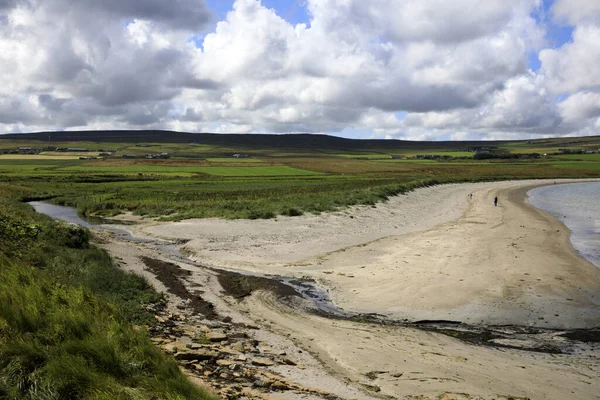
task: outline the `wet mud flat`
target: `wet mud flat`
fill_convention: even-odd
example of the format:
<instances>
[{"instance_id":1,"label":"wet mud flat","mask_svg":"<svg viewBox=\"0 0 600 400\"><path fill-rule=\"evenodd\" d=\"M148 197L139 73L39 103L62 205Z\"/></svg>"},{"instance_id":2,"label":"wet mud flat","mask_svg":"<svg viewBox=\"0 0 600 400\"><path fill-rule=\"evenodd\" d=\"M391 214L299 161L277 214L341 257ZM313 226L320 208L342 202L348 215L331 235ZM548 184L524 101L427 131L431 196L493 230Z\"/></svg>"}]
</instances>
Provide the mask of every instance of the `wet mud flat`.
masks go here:
<instances>
[{"instance_id":1,"label":"wet mud flat","mask_svg":"<svg viewBox=\"0 0 600 400\"><path fill-rule=\"evenodd\" d=\"M177 265L172 263L148 257L141 257L148 270L154 274L160 282L164 284L171 293L183 299L190 308L196 313L201 314L206 318L210 320L218 318L218 314L215 312L213 304L203 299L197 294L192 294L186 287L183 281L186 277L189 277L192 273L181 268Z\"/></svg>"},{"instance_id":2,"label":"wet mud flat","mask_svg":"<svg viewBox=\"0 0 600 400\"><path fill-rule=\"evenodd\" d=\"M352 321L360 323L412 328L447 335L473 345L520 350L553 354L574 354L588 350L600 350L600 328L583 330L558 330L521 326L493 326L471 325L456 321L422 321L394 320L378 314L364 314L348 312L338 308L331 302L326 291L319 288L314 281L273 276L261 276L205 267L193 262L196 267L209 269L216 274L223 293L241 301L256 291L268 291L277 297L282 304L292 308L300 308L304 311L327 318ZM197 311L203 314L208 313L214 319L218 317L214 312L214 307L199 296L188 292L182 280L190 276L190 272L183 269L175 264L145 257L144 261L151 271L175 294L184 299L189 298Z\"/></svg>"}]
</instances>

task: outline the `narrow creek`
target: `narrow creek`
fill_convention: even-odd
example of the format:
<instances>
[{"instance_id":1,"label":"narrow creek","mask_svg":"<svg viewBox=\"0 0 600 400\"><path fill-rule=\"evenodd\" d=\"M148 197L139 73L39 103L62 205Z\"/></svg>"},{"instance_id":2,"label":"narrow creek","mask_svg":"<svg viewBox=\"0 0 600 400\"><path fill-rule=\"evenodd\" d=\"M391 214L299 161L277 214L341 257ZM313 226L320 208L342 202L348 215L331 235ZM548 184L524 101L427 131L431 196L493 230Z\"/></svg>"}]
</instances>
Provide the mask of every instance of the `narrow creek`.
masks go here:
<instances>
[{"instance_id":1,"label":"narrow creek","mask_svg":"<svg viewBox=\"0 0 600 400\"><path fill-rule=\"evenodd\" d=\"M140 238L134 235L122 223L98 218L85 220L79 216L75 208L62 206L37 201L28 203L39 213L87 228L112 233L117 240L151 245L167 258L175 262L179 262L216 272L224 289L232 281L243 279L250 287L247 292L229 293L240 298L250 294L254 290L270 290L288 305L293 306L289 298L300 297L310 306L305 310L329 318L353 320L359 322L409 327L448 335L472 344L556 354L573 354L592 349L600 351L600 328L584 330L557 330L523 326L491 326L471 325L455 321L421 321L393 320L378 314L363 314L346 311L336 306L331 300L327 291L321 288L313 281L294 278L226 270L204 266L190 259L180 251L180 244L157 239Z\"/></svg>"}]
</instances>

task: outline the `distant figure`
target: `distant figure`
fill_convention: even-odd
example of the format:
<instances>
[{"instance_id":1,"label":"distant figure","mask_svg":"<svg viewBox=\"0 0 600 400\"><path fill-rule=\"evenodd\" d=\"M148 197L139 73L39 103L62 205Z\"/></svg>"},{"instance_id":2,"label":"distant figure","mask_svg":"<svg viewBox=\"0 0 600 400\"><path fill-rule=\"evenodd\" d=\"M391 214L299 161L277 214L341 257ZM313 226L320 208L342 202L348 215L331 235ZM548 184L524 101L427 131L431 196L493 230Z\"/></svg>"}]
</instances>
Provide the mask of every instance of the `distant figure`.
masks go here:
<instances>
[{"instance_id":1,"label":"distant figure","mask_svg":"<svg viewBox=\"0 0 600 400\"><path fill-rule=\"evenodd\" d=\"M498 197L495 197L494 200L494 206L497 206L498 201Z\"/></svg>"},{"instance_id":2,"label":"distant figure","mask_svg":"<svg viewBox=\"0 0 600 400\"><path fill-rule=\"evenodd\" d=\"M472 196L473 196L471 192L469 195L470 200L471 198L472 200Z\"/></svg>"}]
</instances>

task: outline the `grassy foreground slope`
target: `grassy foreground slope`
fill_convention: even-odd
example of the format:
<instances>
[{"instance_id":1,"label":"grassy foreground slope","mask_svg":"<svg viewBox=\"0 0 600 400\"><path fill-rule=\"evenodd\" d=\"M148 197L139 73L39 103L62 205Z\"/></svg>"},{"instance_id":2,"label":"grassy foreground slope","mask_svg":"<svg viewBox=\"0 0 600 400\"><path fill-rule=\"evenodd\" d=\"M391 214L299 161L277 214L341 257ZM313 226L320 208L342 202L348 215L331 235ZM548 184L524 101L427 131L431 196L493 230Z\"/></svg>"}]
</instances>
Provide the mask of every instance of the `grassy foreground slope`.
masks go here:
<instances>
[{"instance_id":1,"label":"grassy foreground slope","mask_svg":"<svg viewBox=\"0 0 600 400\"><path fill-rule=\"evenodd\" d=\"M162 296L153 290L143 278L125 273L112 263L106 252L89 245L89 233L85 230L38 215L28 206L12 202L4 197L0 202L0 398L19 399L211 399L215 398L187 381L174 361L155 348L142 328L136 328L133 323L142 324L153 317L143 309L143 304L162 302Z\"/></svg>"}]
</instances>

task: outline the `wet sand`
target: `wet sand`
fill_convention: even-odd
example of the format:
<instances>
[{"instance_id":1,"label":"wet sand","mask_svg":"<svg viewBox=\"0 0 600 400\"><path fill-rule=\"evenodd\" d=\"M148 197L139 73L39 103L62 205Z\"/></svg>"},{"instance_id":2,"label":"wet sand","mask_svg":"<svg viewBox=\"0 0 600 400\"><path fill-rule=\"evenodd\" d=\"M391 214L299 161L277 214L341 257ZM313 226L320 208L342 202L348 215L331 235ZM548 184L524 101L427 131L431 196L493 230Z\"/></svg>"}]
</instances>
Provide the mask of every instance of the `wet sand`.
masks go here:
<instances>
[{"instance_id":1,"label":"wet sand","mask_svg":"<svg viewBox=\"0 0 600 400\"><path fill-rule=\"evenodd\" d=\"M600 270L579 256L569 242L569 232L563 224L526 202L526 191L549 181L514 181L458 185L449 185L420 189L406 196L399 196L375 207L358 207L344 212L260 221L189 220L181 222L141 225L137 233L177 240L190 240L183 248L194 259L204 265L272 274L313 278L329 291L334 303L348 311L382 314L392 319L461 321L469 323L525 325L549 328L586 328L600 325ZM500 200L497 208L492 203L496 195Z\"/></svg>"},{"instance_id":2,"label":"wet sand","mask_svg":"<svg viewBox=\"0 0 600 400\"><path fill-rule=\"evenodd\" d=\"M337 304L349 310L380 313L398 318L463 320L470 323L509 323L547 327L578 327L599 325L600 270L577 255L569 241L569 232L559 221L527 204L524 193L531 187L545 182L522 181L443 186L425 189L374 207L360 207L333 214L262 221L191 220L178 223L144 223L134 228L136 234L190 241L184 246L194 259L206 265L278 274L313 277L326 287ZM239 302L223 294L217 279L205 270L188 265L180 265L193 273L186 281L193 287L202 287L203 298L212 302L221 316L231 316L234 323L252 321L262 328L251 333L256 338L306 358L303 369L276 366L272 370L303 384L326 390L342 398L434 398L457 399L533 399L600 398L600 374L599 351L597 345L585 346L571 354L549 354L471 345L452 337L406 327L389 326L323 318L282 303L272 293L259 291ZM112 242L105 246L134 269L147 274L138 257L156 252L146 244L121 244ZM270 398L287 399L314 398L302 393L276 393ZM493 206L493 196L499 196L498 208Z\"/></svg>"}]
</instances>

